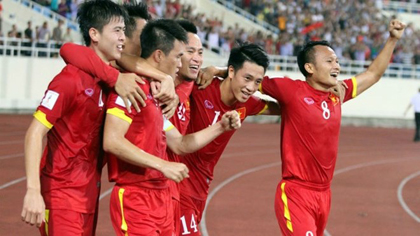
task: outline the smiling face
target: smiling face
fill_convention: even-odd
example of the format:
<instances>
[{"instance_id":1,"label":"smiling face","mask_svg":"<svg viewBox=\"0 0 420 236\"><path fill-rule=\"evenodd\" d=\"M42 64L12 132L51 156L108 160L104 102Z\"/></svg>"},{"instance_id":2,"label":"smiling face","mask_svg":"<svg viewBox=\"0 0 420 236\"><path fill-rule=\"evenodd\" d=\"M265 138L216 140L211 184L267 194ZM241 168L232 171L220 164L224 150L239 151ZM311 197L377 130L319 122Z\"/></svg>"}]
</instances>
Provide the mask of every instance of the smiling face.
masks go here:
<instances>
[{"instance_id":1,"label":"smiling face","mask_svg":"<svg viewBox=\"0 0 420 236\"><path fill-rule=\"evenodd\" d=\"M265 71L264 72L264 67L260 66L257 64L247 61L245 61L243 65L236 73L231 65L228 70L229 74L228 76L231 81L231 85L230 85L232 96L232 100L233 99L242 103L246 102L257 90L263 79Z\"/></svg>"},{"instance_id":2,"label":"smiling face","mask_svg":"<svg viewBox=\"0 0 420 236\"><path fill-rule=\"evenodd\" d=\"M316 89L323 90L327 90L333 86L337 85L337 78L340 72L340 67L337 56L331 48L327 46L318 45L314 47L315 51L314 58L316 62L310 63L306 63L305 68L309 74L307 78L308 82Z\"/></svg>"},{"instance_id":3,"label":"smiling face","mask_svg":"<svg viewBox=\"0 0 420 236\"><path fill-rule=\"evenodd\" d=\"M125 28L124 19L121 17L113 17L108 24L104 25L101 33L99 30L92 28L89 31L92 41L92 46L95 51L101 59L108 63L113 60L119 59L121 56L121 52L122 52L125 39L124 28Z\"/></svg>"},{"instance_id":4,"label":"smiling face","mask_svg":"<svg viewBox=\"0 0 420 236\"><path fill-rule=\"evenodd\" d=\"M166 56L162 51L160 55L161 59L158 64L158 69L163 72L169 75L173 78L175 78L182 65L181 59L185 51L185 45L184 43L177 40L175 40L173 49Z\"/></svg>"},{"instance_id":5,"label":"smiling face","mask_svg":"<svg viewBox=\"0 0 420 236\"><path fill-rule=\"evenodd\" d=\"M203 62L203 47L201 41L197 35L192 33L188 33L188 45L186 45L186 50L181 59L182 61L182 66L179 72L179 76L183 78L181 79L188 80L196 80L197 78Z\"/></svg>"}]
</instances>

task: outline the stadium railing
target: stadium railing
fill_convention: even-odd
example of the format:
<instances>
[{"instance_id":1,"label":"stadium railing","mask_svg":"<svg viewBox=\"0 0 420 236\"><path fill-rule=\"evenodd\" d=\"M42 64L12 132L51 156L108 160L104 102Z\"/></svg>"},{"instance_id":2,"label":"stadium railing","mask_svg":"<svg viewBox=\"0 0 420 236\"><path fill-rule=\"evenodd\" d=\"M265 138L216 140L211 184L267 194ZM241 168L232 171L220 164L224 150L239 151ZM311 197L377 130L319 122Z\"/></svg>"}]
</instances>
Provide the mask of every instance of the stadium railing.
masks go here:
<instances>
[{"instance_id":1,"label":"stadium railing","mask_svg":"<svg viewBox=\"0 0 420 236\"><path fill-rule=\"evenodd\" d=\"M383 3L382 10L391 11L399 13L419 14L420 14L420 4L416 3L405 2L401 1L383 1Z\"/></svg>"},{"instance_id":2,"label":"stadium railing","mask_svg":"<svg viewBox=\"0 0 420 236\"><path fill-rule=\"evenodd\" d=\"M0 56L21 56L45 58L54 58L59 57L59 49L63 42L58 42L53 40L45 41L31 41L27 39L20 39L4 37L0 37ZM420 79L420 65L414 65L395 63L390 63L383 77L410 79ZM289 72L299 72L299 70L296 57L292 56L269 55L270 63L268 70ZM341 59L340 62L341 70L341 74L357 74L365 70L370 65L371 61L358 61ZM227 62L227 57L221 57L216 60L214 65L218 66L222 66Z\"/></svg>"},{"instance_id":3,"label":"stadium railing","mask_svg":"<svg viewBox=\"0 0 420 236\"><path fill-rule=\"evenodd\" d=\"M21 39L5 37L0 37L0 56L14 56L21 57L19 56L36 57L42 58L55 57L59 57L59 51L60 45L64 42L59 42L52 40L36 40L32 41L28 39Z\"/></svg>"}]
</instances>

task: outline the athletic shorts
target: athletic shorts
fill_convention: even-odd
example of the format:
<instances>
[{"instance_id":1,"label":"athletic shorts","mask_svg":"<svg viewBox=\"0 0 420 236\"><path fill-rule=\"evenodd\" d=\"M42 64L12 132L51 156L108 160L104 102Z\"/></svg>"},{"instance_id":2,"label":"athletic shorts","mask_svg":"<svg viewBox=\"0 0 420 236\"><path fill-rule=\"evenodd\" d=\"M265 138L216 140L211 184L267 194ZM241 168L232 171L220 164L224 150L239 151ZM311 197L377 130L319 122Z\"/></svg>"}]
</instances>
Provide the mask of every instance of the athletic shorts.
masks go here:
<instances>
[{"instance_id":1,"label":"athletic shorts","mask_svg":"<svg viewBox=\"0 0 420 236\"><path fill-rule=\"evenodd\" d=\"M180 231L180 226L181 228L180 221L181 214L180 211L180 198L179 187L178 183L177 183L173 181L169 181L169 187L171 190L173 207L174 211L174 231L175 235L179 235Z\"/></svg>"},{"instance_id":2,"label":"athletic shorts","mask_svg":"<svg viewBox=\"0 0 420 236\"><path fill-rule=\"evenodd\" d=\"M206 200L201 200L197 199L181 194L180 199L181 207L181 215L180 219L181 227L181 232L178 234L179 236L184 235L200 236L201 234L198 226L201 220L202 214L205 208Z\"/></svg>"},{"instance_id":3,"label":"athletic shorts","mask_svg":"<svg viewBox=\"0 0 420 236\"><path fill-rule=\"evenodd\" d=\"M329 187L317 188L308 187L288 181L282 180L277 187L275 199L275 212L281 231L284 236L298 235L311 236L323 235L326 226L331 204L331 192Z\"/></svg>"},{"instance_id":4,"label":"athletic shorts","mask_svg":"<svg viewBox=\"0 0 420 236\"><path fill-rule=\"evenodd\" d=\"M45 220L39 229L42 236L52 236L56 235L65 236L72 236L76 235L89 236L95 235L95 232L97 220L97 214L92 213L92 214L81 213L68 210L61 210L59 209L55 210L51 210L45 209Z\"/></svg>"},{"instance_id":5,"label":"athletic shorts","mask_svg":"<svg viewBox=\"0 0 420 236\"><path fill-rule=\"evenodd\" d=\"M112 224L117 235L125 236L126 235L153 236L172 236L173 232L174 222L172 197L169 188L161 189L153 189L143 188L136 186L119 186L115 185L111 194L110 205L110 213Z\"/></svg>"}]
</instances>

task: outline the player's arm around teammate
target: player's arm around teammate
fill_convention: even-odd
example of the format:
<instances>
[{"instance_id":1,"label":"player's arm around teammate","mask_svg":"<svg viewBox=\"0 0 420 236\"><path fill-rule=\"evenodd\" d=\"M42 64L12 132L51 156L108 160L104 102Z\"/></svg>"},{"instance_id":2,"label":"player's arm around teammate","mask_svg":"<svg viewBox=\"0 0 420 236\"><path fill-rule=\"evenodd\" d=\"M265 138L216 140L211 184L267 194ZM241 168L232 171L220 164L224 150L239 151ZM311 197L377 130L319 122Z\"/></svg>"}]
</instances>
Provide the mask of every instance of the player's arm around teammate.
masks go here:
<instances>
[{"instance_id":1,"label":"player's arm around teammate","mask_svg":"<svg viewBox=\"0 0 420 236\"><path fill-rule=\"evenodd\" d=\"M234 129L238 129L241 127L241 123L239 115L237 111L231 111L224 113L220 121L212 125L207 128L197 132L183 136L175 127L167 131L166 130L167 143L169 147L175 154L179 155L183 155L194 152L200 149L208 144L224 132L229 131Z\"/></svg>"},{"instance_id":2,"label":"player's arm around teammate","mask_svg":"<svg viewBox=\"0 0 420 236\"><path fill-rule=\"evenodd\" d=\"M92 75L101 79L110 87L114 87L116 91L123 100L130 113L131 112L131 103L138 113L140 109L137 100L143 108L145 104L146 95L140 88L137 83L144 84L143 79L134 73L124 73L120 72L115 68L106 64L90 49L84 46L71 43L65 43L60 50L60 55L67 64L71 64ZM156 69L150 65L143 59L139 57L123 53L121 63L130 63L132 57L139 61L135 64L138 69L135 72L143 76L153 78L160 83L159 90L155 87L152 87L156 99L160 98L169 105L172 100L175 100L175 91L172 77ZM163 111L164 113L173 107L169 106ZM119 64L113 63L117 68ZM125 67L124 69L131 68L129 67Z\"/></svg>"},{"instance_id":3,"label":"player's arm around teammate","mask_svg":"<svg viewBox=\"0 0 420 236\"><path fill-rule=\"evenodd\" d=\"M180 163L166 161L160 158L147 153L137 147L124 137L130 125L128 122L116 116L108 114L105 122L104 139L104 150L117 156L124 161L131 164L147 168L153 168L163 173L165 177L178 182L187 177L188 177L188 169L184 164ZM182 136L176 128L173 128L166 132L167 138L167 142L170 147L175 153L180 154L191 153L203 147L224 132L230 130L239 128L241 125L239 117L236 111L226 113L223 117L222 120L211 126L197 133Z\"/></svg>"}]
</instances>

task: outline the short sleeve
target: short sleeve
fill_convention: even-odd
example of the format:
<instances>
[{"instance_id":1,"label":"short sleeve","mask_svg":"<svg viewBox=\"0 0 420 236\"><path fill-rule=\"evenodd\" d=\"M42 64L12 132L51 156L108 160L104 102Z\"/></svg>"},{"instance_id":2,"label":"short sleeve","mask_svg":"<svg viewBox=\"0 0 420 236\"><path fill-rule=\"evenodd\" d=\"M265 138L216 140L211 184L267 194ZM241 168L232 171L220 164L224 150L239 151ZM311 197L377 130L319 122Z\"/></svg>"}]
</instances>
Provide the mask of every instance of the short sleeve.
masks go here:
<instances>
[{"instance_id":1,"label":"short sleeve","mask_svg":"<svg viewBox=\"0 0 420 236\"><path fill-rule=\"evenodd\" d=\"M40 121L45 125L50 128L62 117L66 114L67 111L72 109L72 104L77 98L78 88L77 84L80 79L78 74L73 72L67 67L51 81L46 92L45 93L43 98L34 115L36 119Z\"/></svg>"}]
</instances>

